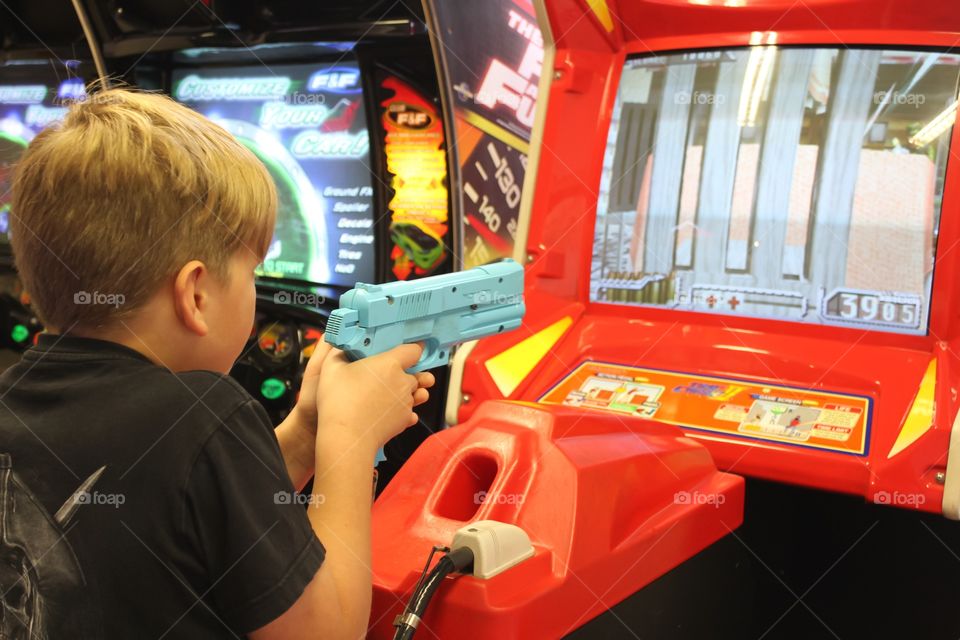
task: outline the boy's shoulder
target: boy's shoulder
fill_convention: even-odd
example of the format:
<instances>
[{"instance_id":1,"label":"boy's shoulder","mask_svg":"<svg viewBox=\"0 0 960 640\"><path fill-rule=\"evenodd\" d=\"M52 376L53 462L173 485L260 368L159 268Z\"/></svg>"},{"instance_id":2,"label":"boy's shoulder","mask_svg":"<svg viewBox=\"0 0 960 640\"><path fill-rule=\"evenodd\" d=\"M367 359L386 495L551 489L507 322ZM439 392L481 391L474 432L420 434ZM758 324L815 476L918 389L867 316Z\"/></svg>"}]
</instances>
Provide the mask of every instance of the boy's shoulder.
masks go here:
<instances>
[{"instance_id":1,"label":"boy's shoulder","mask_svg":"<svg viewBox=\"0 0 960 640\"><path fill-rule=\"evenodd\" d=\"M236 420L238 413L240 422L249 423L252 419L270 427L266 414L255 399L231 376L207 370L198 370L176 373L160 369L153 369L143 380L138 395L142 395L142 409L164 418L156 425L162 428L166 422L181 420L194 425L196 437L203 438L227 423Z\"/></svg>"},{"instance_id":2,"label":"boy's shoulder","mask_svg":"<svg viewBox=\"0 0 960 640\"><path fill-rule=\"evenodd\" d=\"M175 373L161 370L161 374L166 373L170 379L165 380L164 384L173 388L177 384L181 385L189 394L195 396L198 402L207 405L215 405L219 413L229 413L245 403L256 402L250 394L231 376L217 372L205 370L198 370Z\"/></svg>"},{"instance_id":3,"label":"boy's shoulder","mask_svg":"<svg viewBox=\"0 0 960 640\"><path fill-rule=\"evenodd\" d=\"M154 364L145 357L117 344L94 341L62 340L54 349L28 350L20 362L0 376L0 393L10 394L11 409L32 414L40 421L56 420L60 422L68 416L85 425L86 430L96 432L123 426L122 431L137 439L203 440L232 419L256 426L271 427L265 412L237 381L225 374L207 370L174 372Z\"/></svg>"},{"instance_id":4,"label":"boy's shoulder","mask_svg":"<svg viewBox=\"0 0 960 640\"><path fill-rule=\"evenodd\" d=\"M212 436L237 438L245 443L261 440L274 429L266 413L257 401L234 379L228 375L211 371L199 370L176 373L155 369L144 382L144 405L139 412L151 424L146 427L146 437L160 438L168 431L169 444L178 448L208 448Z\"/></svg>"},{"instance_id":5,"label":"boy's shoulder","mask_svg":"<svg viewBox=\"0 0 960 640\"><path fill-rule=\"evenodd\" d=\"M196 465L230 446L229 452L254 450L258 457L274 464L280 456L266 411L235 380L224 374L208 371L171 372L132 352L107 344L69 343L52 350L27 352L21 361L0 375L0 451L13 455L23 476L35 486L52 486L57 475L59 484L46 496L53 511L69 492L67 486L103 467L107 470L98 485L103 492L109 487L132 496L141 490L167 496L173 506Z\"/></svg>"}]
</instances>

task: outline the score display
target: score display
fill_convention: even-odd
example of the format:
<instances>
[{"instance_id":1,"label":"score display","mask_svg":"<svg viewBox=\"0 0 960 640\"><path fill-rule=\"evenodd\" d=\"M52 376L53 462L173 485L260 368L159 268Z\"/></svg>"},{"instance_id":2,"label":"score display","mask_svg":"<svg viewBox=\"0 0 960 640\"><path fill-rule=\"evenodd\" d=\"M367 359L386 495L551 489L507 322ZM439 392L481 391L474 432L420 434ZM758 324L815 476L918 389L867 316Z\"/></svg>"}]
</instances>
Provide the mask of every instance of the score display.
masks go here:
<instances>
[{"instance_id":1,"label":"score display","mask_svg":"<svg viewBox=\"0 0 960 640\"><path fill-rule=\"evenodd\" d=\"M900 296L883 294L872 291L837 289L824 297L820 313L823 318L836 321L896 328L918 330L921 316L921 298L917 296Z\"/></svg>"},{"instance_id":2,"label":"score display","mask_svg":"<svg viewBox=\"0 0 960 640\"><path fill-rule=\"evenodd\" d=\"M373 189L369 153L370 142L364 106L359 66L353 61L340 61L334 64L303 64L289 65L180 68L173 72L172 97L202 113L234 135L264 163L277 185L279 205L274 237L258 276L344 286L375 279Z\"/></svg>"}]
</instances>

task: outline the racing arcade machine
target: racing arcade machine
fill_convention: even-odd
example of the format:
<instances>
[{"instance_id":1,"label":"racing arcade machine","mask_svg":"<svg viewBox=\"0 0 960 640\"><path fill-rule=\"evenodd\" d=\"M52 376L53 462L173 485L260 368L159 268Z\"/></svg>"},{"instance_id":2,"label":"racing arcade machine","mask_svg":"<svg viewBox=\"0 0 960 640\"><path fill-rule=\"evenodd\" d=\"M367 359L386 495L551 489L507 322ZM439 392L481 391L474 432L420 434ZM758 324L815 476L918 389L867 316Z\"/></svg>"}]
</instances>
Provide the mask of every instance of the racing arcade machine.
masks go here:
<instances>
[{"instance_id":1,"label":"racing arcade machine","mask_svg":"<svg viewBox=\"0 0 960 640\"><path fill-rule=\"evenodd\" d=\"M702 620L619 609L616 621L574 636L633 633L620 616L676 637L726 636L835 637L834 626L853 638L867 628L957 635L953 621L931 622L960 592L958 580L917 570L931 547L954 554L958 535L942 518L960 519L960 435L956 435L957 290L960 172L947 161L956 138L960 21L946 2L923 6L892 0L811 3L545 0L535 3L545 46L543 75L516 256L527 263L525 326L515 332L482 340L453 369L448 411L460 424L430 438L409 460L374 508L374 637L389 637L432 545L450 545L455 533L480 520L498 520L524 528L536 551L534 557L490 580L465 575L441 585L420 624L439 637L557 637L571 632L740 525L743 474L759 496L774 494L743 528L697 558L733 548L726 573L745 578L741 565L761 566L739 583L712 574L723 610L705 603ZM810 606L796 607L882 521L869 548L906 574L902 580L876 556L864 558L824 605L829 625ZM804 576L810 589L794 591L753 549L778 548L824 573ZM684 567L657 581L660 600L630 600L634 607L689 608L684 588L663 589ZM863 607L877 602L873 584L893 593L903 607L862 618ZM758 585L765 580L790 593L779 617ZM795 609L816 621L777 625ZM862 527L842 543L828 530L849 531L851 522ZM515 89L506 84L501 99L515 100Z\"/></svg>"},{"instance_id":2,"label":"racing arcade machine","mask_svg":"<svg viewBox=\"0 0 960 640\"><path fill-rule=\"evenodd\" d=\"M179 52L173 56L170 95L217 122L245 145L265 164L278 189L279 206L274 238L258 274L260 280L258 314L250 345L232 373L259 399L279 422L292 406L302 368L322 331L325 309L357 281L372 282L376 277L374 177L370 169L370 139L359 67L355 60L333 60L323 63L260 62L257 51L214 49ZM316 46L305 49L314 56L331 51ZM253 61L239 65L236 59Z\"/></svg>"}]
</instances>

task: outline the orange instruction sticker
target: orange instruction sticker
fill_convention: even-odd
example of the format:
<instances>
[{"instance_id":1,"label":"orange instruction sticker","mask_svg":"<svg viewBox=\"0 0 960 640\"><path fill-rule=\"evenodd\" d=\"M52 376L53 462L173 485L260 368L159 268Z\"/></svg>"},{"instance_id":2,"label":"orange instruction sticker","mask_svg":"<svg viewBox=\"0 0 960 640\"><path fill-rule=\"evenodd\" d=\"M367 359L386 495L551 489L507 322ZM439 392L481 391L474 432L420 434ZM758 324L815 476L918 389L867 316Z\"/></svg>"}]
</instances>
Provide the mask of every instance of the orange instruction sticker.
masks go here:
<instances>
[{"instance_id":1,"label":"orange instruction sticker","mask_svg":"<svg viewBox=\"0 0 960 640\"><path fill-rule=\"evenodd\" d=\"M586 361L538 399L542 403L575 406L647 418L689 429L702 430L860 455L867 451L871 399L866 397L776 385Z\"/></svg>"}]
</instances>

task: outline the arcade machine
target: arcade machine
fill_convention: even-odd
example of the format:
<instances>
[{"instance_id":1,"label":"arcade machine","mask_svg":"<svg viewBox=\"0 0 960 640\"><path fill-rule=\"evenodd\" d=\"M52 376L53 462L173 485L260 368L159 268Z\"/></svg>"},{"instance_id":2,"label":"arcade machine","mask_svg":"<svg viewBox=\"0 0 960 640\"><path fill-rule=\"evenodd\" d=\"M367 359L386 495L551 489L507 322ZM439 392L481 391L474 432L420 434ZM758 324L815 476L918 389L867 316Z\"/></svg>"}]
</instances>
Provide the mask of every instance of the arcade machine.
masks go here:
<instances>
[{"instance_id":1,"label":"arcade machine","mask_svg":"<svg viewBox=\"0 0 960 640\"><path fill-rule=\"evenodd\" d=\"M218 122L255 153L275 179L279 197L278 223L273 241L258 274L258 313L249 341L232 373L279 423L294 405L304 366L341 294L356 284L404 280L448 272L456 265L459 234L448 218L447 168L444 123L437 93L435 69L420 6L371 2L326 3L317 7L281 1L258 3L256 9L243 2L167 3L133 1L122 3L89 3L88 9L111 73L137 86L164 92ZM418 443L441 426L446 368L436 371L438 393L418 410L422 421L386 446L387 461L379 465L381 489Z\"/></svg>"},{"instance_id":2,"label":"arcade machine","mask_svg":"<svg viewBox=\"0 0 960 640\"><path fill-rule=\"evenodd\" d=\"M29 299L14 271L8 235L12 167L28 144L39 131L62 116L65 111L64 101L84 97L86 83L94 78L95 74L79 23L69 2L65 0L31 3L16 3L0 8L0 122L0 368L15 363L21 352L33 343L43 326L30 310Z\"/></svg>"},{"instance_id":3,"label":"arcade machine","mask_svg":"<svg viewBox=\"0 0 960 640\"><path fill-rule=\"evenodd\" d=\"M258 312L250 343L232 373L280 421L292 407L304 367L321 335L330 311L337 307L340 295L357 284L407 279L447 272L453 263L452 230L447 220L446 162L439 106L410 80L403 63L374 62L370 51L335 43L328 45L297 45L239 52L225 49L183 51L174 55L169 87L172 96L218 122L256 153L276 181L280 202L275 236L259 273ZM392 441L379 471L385 483L423 437L441 426L442 397L420 411L424 424ZM249 91L244 100L238 100L235 91ZM444 373L436 372L443 385Z\"/></svg>"},{"instance_id":4,"label":"arcade machine","mask_svg":"<svg viewBox=\"0 0 960 640\"><path fill-rule=\"evenodd\" d=\"M954 125L958 102L960 21L951 4L879 0L859 2L538 0L534 4L544 44L544 63L515 258L526 261L526 317L521 330L481 340L453 370L448 409L459 424L427 439L374 505L374 604L370 637L391 638L395 619L426 637L777 637L958 637L960 626L952 612L959 594L960 476L956 366L960 335L957 306L960 171L951 161L960 132ZM436 585L429 609L404 607L425 597L417 584L432 546L444 546L491 520L518 525L535 548L533 557L496 576L461 575Z\"/></svg>"}]
</instances>

